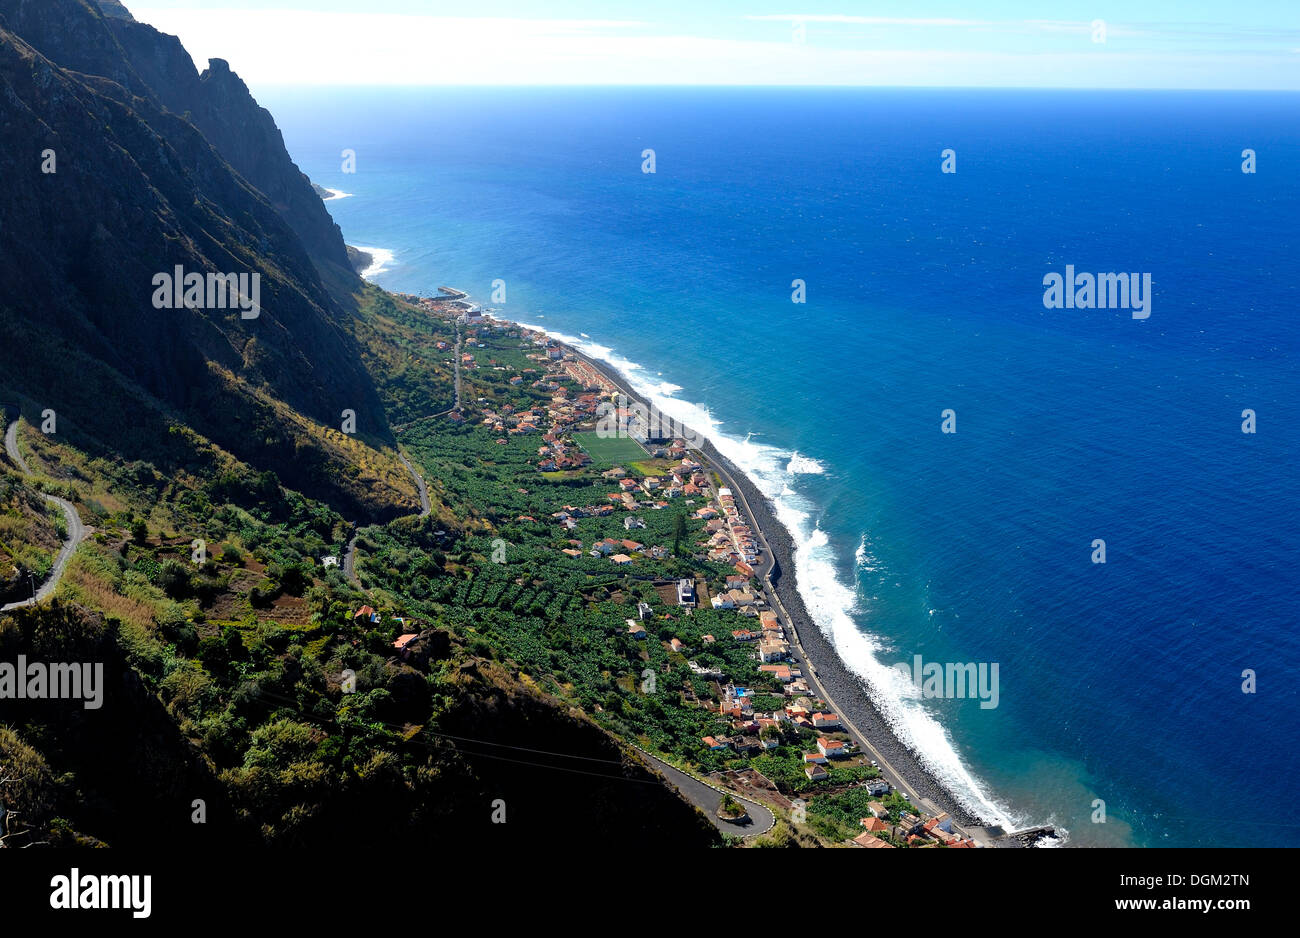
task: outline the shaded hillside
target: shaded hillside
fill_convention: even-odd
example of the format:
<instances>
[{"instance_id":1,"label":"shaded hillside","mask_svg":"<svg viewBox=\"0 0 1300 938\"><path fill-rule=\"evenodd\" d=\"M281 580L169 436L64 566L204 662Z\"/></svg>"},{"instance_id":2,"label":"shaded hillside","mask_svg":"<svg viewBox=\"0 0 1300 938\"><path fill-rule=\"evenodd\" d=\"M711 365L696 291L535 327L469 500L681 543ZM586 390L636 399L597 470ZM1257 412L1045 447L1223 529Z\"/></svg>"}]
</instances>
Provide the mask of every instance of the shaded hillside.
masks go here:
<instances>
[{"instance_id":1,"label":"shaded hillside","mask_svg":"<svg viewBox=\"0 0 1300 938\"><path fill-rule=\"evenodd\" d=\"M50 545L29 500L32 485L57 485L95 529L66 565L53 603L0 616L0 659L102 663L105 705L88 711L77 701L6 701L0 716L0 801L21 833L10 844L204 845L225 848L261 844L336 849L498 840L533 849L560 833L587 844L664 838L681 847L716 845L714 827L634 761L595 723L474 647L470 629L458 629L435 611L356 615L370 601L338 564L360 520L386 521L419 508L410 474L395 459L383 405L412 418L447 409L454 394L434 336L415 311L360 282L325 207L289 158L274 122L219 59L200 77L176 41L133 21L120 4L70 0L0 0L0 264L7 281L0 303L0 399L22 406L21 439L35 480L1 482L8 527L33 551ZM259 274L260 316L204 302L157 309L154 277L179 265L187 272ZM370 530L439 541L460 527L435 493L430 516ZM387 551L373 575L416 572L409 561ZM58 432L45 436L32 423L47 408L58 412ZM422 631L404 659L393 643L413 623ZM440 558L428 557L417 568L426 581L446 575ZM195 798L206 803L207 824L189 823ZM343 411L355 411L356 435L341 432ZM491 820L500 800L508 823Z\"/></svg>"},{"instance_id":2,"label":"shaded hillside","mask_svg":"<svg viewBox=\"0 0 1300 938\"><path fill-rule=\"evenodd\" d=\"M570 843L621 842L631 846L666 838L680 850L716 845L720 838L707 820L622 753L615 742L590 721L515 681L494 662L467 657L446 632L429 631L420 669L349 650L356 633L339 620L328 625L328 645L315 655L304 648L302 634L273 626L210 632L185 656L160 644L169 639L187 650L186 626L137 628L73 605L56 603L0 617L0 660L85 661L103 663L102 706L86 710L80 700L7 703L0 734L0 802L21 819L18 847L30 842L230 848L266 845L333 850L342 837L351 849L417 849L438 843L463 845L484 840L531 847L560 833ZM336 671L340 653L361 677L356 695L342 692ZM207 823L191 824L195 798L202 799Z\"/></svg>"},{"instance_id":3,"label":"shaded hillside","mask_svg":"<svg viewBox=\"0 0 1300 938\"><path fill-rule=\"evenodd\" d=\"M274 202L231 166L192 122L166 108L130 60L104 16L81 0L0 0L0 166L8 183L0 195L0 268L6 272L6 295L0 298L0 321L9 340L0 351L0 386L70 417L90 441L111 448L123 425L153 424L149 439L165 450L166 426L179 419L247 462L271 469L288 485L338 501L364 518L392 517L410 508L401 494L359 491L348 483L348 465L311 436L286 427L276 407L279 401L324 427L341 427L344 411L355 412L357 436L380 446L391 440L378 397L343 323L351 318L353 276L340 237L311 187L289 160L274 124L233 74L209 74L199 95L214 127L224 106L228 128L252 120L256 133L221 133L242 140L234 154L277 191ZM230 308L155 309L155 276L179 266L186 272L259 274L261 314L253 320ZM158 81L173 81L164 67L181 48L156 32L164 59L140 54ZM12 30L16 23L32 31L53 55L90 75L60 68ZM330 279L328 290L292 221L312 237ZM100 409L77 384L123 387ZM133 29L132 48L144 42L141 24L114 18L116 25Z\"/></svg>"},{"instance_id":4,"label":"shaded hillside","mask_svg":"<svg viewBox=\"0 0 1300 938\"><path fill-rule=\"evenodd\" d=\"M88 0L0 0L0 14L6 18L9 29L56 65L74 71L106 77L137 96L143 97L192 123L231 166L269 200L317 261L348 267L341 233L311 188L310 180L294 166L271 114L257 104L242 81L223 60L215 59L201 76L178 39L137 21L118 3L96 6Z\"/></svg>"},{"instance_id":5,"label":"shaded hillside","mask_svg":"<svg viewBox=\"0 0 1300 938\"><path fill-rule=\"evenodd\" d=\"M254 843L254 831L238 824L222 787L201 752L181 735L165 708L129 664L120 642L117 624L85 609L55 602L51 605L17 610L0 618L0 660L14 662L20 654L41 662L94 662L103 664L102 707L87 710L83 700L6 700L0 735L0 776L12 778L11 769L18 768L18 782L0 786L0 798L34 834L29 838L64 843L68 834L88 835L104 843L175 844L235 847ZM207 825L189 824L194 799L203 799L208 813Z\"/></svg>"}]
</instances>

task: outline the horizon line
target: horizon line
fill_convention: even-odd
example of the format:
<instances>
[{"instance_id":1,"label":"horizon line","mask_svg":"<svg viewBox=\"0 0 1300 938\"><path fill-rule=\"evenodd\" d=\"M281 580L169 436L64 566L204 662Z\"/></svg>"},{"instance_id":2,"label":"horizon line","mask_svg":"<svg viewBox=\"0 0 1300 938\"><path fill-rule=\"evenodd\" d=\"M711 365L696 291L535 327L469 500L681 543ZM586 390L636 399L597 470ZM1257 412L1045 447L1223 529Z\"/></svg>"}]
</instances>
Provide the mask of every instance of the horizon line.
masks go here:
<instances>
[{"instance_id":1,"label":"horizon line","mask_svg":"<svg viewBox=\"0 0 1300 938\"><path fill-rule=\"evenodd\" d=\"M263 87L316 89L450 89L471 90L626 89L633 88L667 90L729 89L762 90L885 90L908 91L998 91L1047 92L1059 91L1113 93L1138 92L1184 94L1222 93L1229 94L1271 93L1300 95L1300 88L1270 87L1247 88L1225 87L1181 88L1158 86L1138 86L1126 87L1055 85L911 85L832 83L764 84L722 83L670 83L614 82L592 83L567 82L525 83L366 83L286 82L271 81L258 83Z\"/></svg>"}]
</instances>

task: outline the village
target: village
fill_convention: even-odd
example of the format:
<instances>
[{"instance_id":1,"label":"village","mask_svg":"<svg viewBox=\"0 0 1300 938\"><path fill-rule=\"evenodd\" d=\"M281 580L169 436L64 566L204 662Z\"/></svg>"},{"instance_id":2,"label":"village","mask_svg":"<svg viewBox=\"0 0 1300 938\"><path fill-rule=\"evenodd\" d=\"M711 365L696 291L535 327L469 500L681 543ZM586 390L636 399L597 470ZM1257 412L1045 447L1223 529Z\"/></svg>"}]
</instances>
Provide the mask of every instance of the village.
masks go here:
<instances>
[{"instance_id":1,"label":"village","mask_svg":"<svg viewBox=\"0 0 1300 938\"><path fill-rule=\"evenodd\" d=\"M700 640L705 647L724 642L750 649L751 673L729 674L715 664L701 664L679 637L662 638L666 652L686 657L686 672L710 688L709 695L698 693L689 678L680 689L687 702L713 714L716 730L697 739L700 756L724 767L707 773L710 784L793 811L807 795L864 791L872 799L851 844L860 847L927 846L976 847L975 841L954 832L948 814L928 816L882 778L876 763L859 750L838 716L826 708L792 656L792 643L778 612L769 606L755 573L763 549L734 493L710 472L682 437L659 437L660 423L641 406L629 402L616 384L570 349L541 332L485 317L456 291L445 288L444 297L417 299L424 308L443 317L454 316L464 333L459 367L472 371L486 367L505 373L506 384L549 394L549 403L522 408L480 401L474 417L504 444L517 437L537 434L535 469L552 479L596 472L609 489L602 501L564 505L548 517L567 537L559 553L569 560L599 559L634 576L644 562L667 560L681 544L645 543L646 512L662 511L681 501L702 530L686 548L695 556L729 569L725 576L650 580L663 599L683 617L702 607L731 614L735 627L721 636L706 634ZM524 356L536 365L512 370L488 356L481 362L475 349L487 348L487 334L512 329L534 348ZM627 637L646 642L671 630L672 613L658 613L646 602L636 602L636 616L625 619ZM776 783L748 764L752 758L782 750L795 752L802 781L795 785ZM607 519L621 514L624 537L581 537L586 519ZM592 456L612 438L632 460L602 468ZM397 654L406 655L417 637L412 630L393 643ZM754 705L757 697L767 702L761 710Z\"/></svg>"}]
</instances>

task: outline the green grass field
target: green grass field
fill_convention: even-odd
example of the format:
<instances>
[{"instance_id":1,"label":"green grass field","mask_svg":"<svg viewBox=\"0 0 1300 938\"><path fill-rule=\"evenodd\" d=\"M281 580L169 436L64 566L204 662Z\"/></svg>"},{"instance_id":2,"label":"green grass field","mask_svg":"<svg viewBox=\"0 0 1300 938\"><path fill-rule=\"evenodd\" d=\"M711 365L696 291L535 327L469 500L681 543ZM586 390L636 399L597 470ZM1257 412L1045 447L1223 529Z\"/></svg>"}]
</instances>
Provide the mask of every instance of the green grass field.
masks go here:
<instances>
[{"instance_id":1,"label":"green grass field","mask_svg":"<svg viewBox=\"0 0 1300 938\"><path fill-rule=\"evenodd\" d=\"M647 452L634 440L624 437L613 437L603 438L595 431L574 433L574 439L591 457L595 464L612 465L646 459Z\"/></svg>"}]
</instances>

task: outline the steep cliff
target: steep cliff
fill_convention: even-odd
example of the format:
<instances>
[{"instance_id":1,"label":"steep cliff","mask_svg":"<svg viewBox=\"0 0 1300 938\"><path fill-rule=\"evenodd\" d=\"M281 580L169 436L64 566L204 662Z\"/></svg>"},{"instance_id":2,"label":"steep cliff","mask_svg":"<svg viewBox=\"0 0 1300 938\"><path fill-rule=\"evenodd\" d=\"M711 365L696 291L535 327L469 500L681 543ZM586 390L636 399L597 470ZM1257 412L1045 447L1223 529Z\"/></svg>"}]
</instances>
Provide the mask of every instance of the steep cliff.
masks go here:
<instances>
[{"instance_id":1,"label":"steep cliff","mask_svg":"<svg viewBox=\"0 0 1300 938\"><path fill-rule=\"evenodd\" d=\"M344 411L355 411L358 435L379 445L391 440L377 394L342 323L355 280L340 236L305 177L292 165L270 115L255 105L240 79L218 66L190 84L203 122L170 110L135 67L104 16L81 0L0 0L0 168L7 182L0 194L0 263L8 288L0 300L0 318L7 340L0 350L0 388L61 412L101 446L112 449L119 433L156 418L137 413L142 401L162 415L174 414L242 459L277 472L286 483L330 499L363 516L400 515L410 505L366 506L337 487L346 474L302 435L290 434L274 412L279 402L327 427L339 427ZM256 319L210 291L197 303L158 309L156 276L189 273L258 276L261 309ZM183 88L185 55L173 38L150 31L163 55L145 55L146 26L115 18L111 23L137 30L130 41L153 80ZM206 122L250 175L240 173L196 124ZM119 385L140 392L101 402L85 388ZM27 28L67 66L63 67L14 31L15 23ZM296 224L309 235L333 289L328 289ZM249 177L262 178L274 194L269 198ZM167 91L178 106L182 92Z\"/></svg>"},{"instance_id":2,"label":"steep cliff","mask_svg":"<svg viewBox=\"0 0 1300 938\"><path fill-rule=\"evenodd\" d=\"M293 164L271 114L254 100L247 88L224 60L214 58L201 76L179 39L133 19L119 2L102 2L98 9L84 0L0 0L0 10L11 30L56 65L79 72L105 77L191 122L234 169L268 198L317 261L349 268L340 232L311 188L310 180Z\"/></svg>"}]
</instances>

